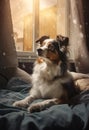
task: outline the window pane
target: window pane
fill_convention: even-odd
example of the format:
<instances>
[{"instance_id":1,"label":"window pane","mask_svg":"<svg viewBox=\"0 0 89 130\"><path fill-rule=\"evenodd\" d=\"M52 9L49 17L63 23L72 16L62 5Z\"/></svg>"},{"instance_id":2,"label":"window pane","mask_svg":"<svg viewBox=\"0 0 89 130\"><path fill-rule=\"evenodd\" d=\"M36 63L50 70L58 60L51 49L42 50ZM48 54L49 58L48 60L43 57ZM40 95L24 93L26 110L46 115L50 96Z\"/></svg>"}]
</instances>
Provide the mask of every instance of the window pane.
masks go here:
<instances>
[{"instance_id":1,"label":"window pane","mask_svg":"<svg viewBox=\"0 0 89 130\"><path fill-rule=\"evenodd\" d=\"M40 37L43 35L47 35L51 37L52 38L56 38L56 35L60 34L62 35L66 35L67 26L67 22L66 18L67 18L66 4L66 0L10 0L11 6L11 10L13 25L14 36L16 45L16 49L17 51L26 52L35 52L35 42L36 38Z\"/></svg>"},{"instance_id":2,"label":"window pane","mask_svg":"<svg viewBox=\"0 0 89 130\"><path fill-rule=\"evenodd\" d=\"M40 0L40 14L39 12L40 17L39 20L40 18L39 23L39 35L41 36L45 34L45 35L49 35L51 38L55 38L57 33L57 0Z\"/></svg>"},{"instance_id":3,"label":"window pane","mask_svg":"<svg viewBox=\"0 0 89 130\"><path fill-rule=\"evenodd\" d=\"M55 38L56 36L56 35L60 34L63 35L67 35L68 31L67 33L67 23L68 19L66 18L68 18L67 13L67 3L69 3L65 0L40 0L40 11L39 16L40 14L39 19L39 35L41 36L45 34L45 35L49 35L51 38Z\"/></svg>"},{"instance_id":4,"label":"window pane","mask_svg":"<svg viewBox=\"0 0 89 130\"><path fill-rule=\"evenodd\" d=\"M16 50L19 51L31 51L29 52L33 51L33 41L32 37L33 39L32 33L33 35L33 0L10 0L11 8L12 19L13 25L13 33L15 41L16 46Z\"/></svg>"}]
</instances>

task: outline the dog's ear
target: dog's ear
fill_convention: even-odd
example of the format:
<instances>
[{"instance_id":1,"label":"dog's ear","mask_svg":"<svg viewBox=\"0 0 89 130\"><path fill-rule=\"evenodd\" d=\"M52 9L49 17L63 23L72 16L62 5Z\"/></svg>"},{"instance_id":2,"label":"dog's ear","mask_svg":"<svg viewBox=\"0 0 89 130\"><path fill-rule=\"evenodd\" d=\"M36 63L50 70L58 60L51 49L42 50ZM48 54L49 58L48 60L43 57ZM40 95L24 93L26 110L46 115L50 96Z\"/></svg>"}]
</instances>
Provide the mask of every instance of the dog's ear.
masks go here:
<instances>
[{"instance_id":1,"label":"dog's ear","mask_svg":"<svg viewBox=\"0 0 89 130\"><path fill-rule=\"evenodd\" d=\"M41 45L43 41L50 38L51 37L45 35L41 37L37 40L36 41L37 44L39 42Z\"/></svg>"},{"instance_id":2,"label":"dog's ear","mask_svg":"<svg viewBox=\"0 0 89 130\"><path fill-rule=\"evenodd\" d=\"M57 35L56 40L58 41L60 48L61 51L63 52L67 52L67 48L69 44L69 38L61 35Z\"/></svg>"},{"instance_id":3,"label":"dog's ear","mask_svg":"<svg viewBox=\"0 0 89 130\"><path fill-rule=\"evenodd\" d=\"M68 46L69 44L69 38L61 35L57 35L56 40L60 42L60 46Z\"/></svg>"}]
</instances>

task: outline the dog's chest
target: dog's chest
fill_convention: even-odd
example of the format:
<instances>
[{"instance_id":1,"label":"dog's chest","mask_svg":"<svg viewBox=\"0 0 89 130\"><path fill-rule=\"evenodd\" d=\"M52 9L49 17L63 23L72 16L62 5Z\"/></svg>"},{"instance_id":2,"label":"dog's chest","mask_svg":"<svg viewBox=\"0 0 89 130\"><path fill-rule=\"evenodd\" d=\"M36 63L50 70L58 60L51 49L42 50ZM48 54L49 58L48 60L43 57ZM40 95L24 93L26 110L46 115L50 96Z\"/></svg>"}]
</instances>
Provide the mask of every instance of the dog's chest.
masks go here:
<instances>
[{"instance_id":1,"label":"dog's chest","mask_svg":"<svg viewBox=\"0 0 89 130\"><path fill-rule=\"evenodd\" d=\"M37 80L33 83L33 89L35 89L38 93L39 94L40 92L41 97L44 98L55 98L53 97L57 98L60 98L63 92L63 88L60 82L56 80L57 81L49 81L42 79L41 78L39 82L39 79Z\"/></svg>"},{"instance_id":2,"label":"dog's chest","mask_svg":"<svg viewBox=\"0 0 89 130\"><path fill-rule=\"evenodd\" d=\"M47 64L43 63L44 64L37 64L34 69L34 71L32 77L32 81L34 89L36 89L41 94L42 98L53 98L55 97L60 98L61 94L62 96L63 90L62 86L61 84L59 80L60 79L55 79L54 81L54 77L58 75L59 70L58 66L50 66L52 65L48 66Z\"/></svg>"},{"instance_id":3,"label":"dog's chest","mask_svg":"<svg viewBox=\"0 0 89 130\"><path fill-rule=\"evenodd\" d=\"M57 98L55 97L60 98L63 92L63 89L61 84L59 83L57 82L59 81L54 82L54 81L49 82L51 83L47 82L44 81L43 84L39 84L39 89L41 93L41 96L44 98L55 98L53 97Z\"/></svg>"}]
</instances>

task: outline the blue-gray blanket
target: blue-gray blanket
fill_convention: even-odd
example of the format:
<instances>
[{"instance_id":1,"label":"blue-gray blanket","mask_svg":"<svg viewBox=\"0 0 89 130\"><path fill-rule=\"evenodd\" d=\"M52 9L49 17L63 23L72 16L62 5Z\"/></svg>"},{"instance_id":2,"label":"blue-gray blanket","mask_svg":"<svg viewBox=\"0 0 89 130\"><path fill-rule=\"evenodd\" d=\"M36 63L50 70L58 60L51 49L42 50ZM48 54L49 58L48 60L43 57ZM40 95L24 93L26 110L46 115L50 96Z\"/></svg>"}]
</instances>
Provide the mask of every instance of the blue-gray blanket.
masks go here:
<instances>
[{"instance_id":1,"label":"blue-gray blanket","mask_svg":"<svg viewBox=\"0 0 89 130\"><path fill-rule=\"evenodd\" d=\"M12 105L14 101L22 99L26 96L27 96L29 90L31 86L31 84L27 84L27 83L18 78L12 78L9 82L5 89L1 89L0 92L0 130L89 130L89 92L88 90L81 93L77 96L76 100L80 101L79 102L78 104L69 106L68 104L57 105L53 106L46 110L40 112L30 113L25 109L14 107Z\"/></svg>"}]
</instances>

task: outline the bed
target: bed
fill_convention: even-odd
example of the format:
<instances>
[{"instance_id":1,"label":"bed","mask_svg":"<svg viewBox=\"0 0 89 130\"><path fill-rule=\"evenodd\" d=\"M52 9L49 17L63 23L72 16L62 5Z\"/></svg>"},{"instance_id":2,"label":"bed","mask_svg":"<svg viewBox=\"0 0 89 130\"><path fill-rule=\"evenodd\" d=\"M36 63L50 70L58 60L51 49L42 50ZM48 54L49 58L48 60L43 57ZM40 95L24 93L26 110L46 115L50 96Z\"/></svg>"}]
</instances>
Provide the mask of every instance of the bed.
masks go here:
<instances>
[{"instance_id":1,"label":"bed","mask_svg":"<svg viewBox=\"0 0 89 130\"><path fill-rule=\"evenodd\" d=\"M14 101L22 99L29 94L28 93L28 92L31 87L31 83L27 83L27 82L18 77L14 77L12 78L11 78L6 87L6 88L0 90L0 130L70 130L88 130L89 128L89 90L87 90L87 89L81 92L80 94L75 97L78 102L76 105L70 105L70 106L67 104L56 105L49 108L43 111L39 112L31 113L29 112L24 108L13 107L12 105Z\"/></svg>"}]
</instances>

